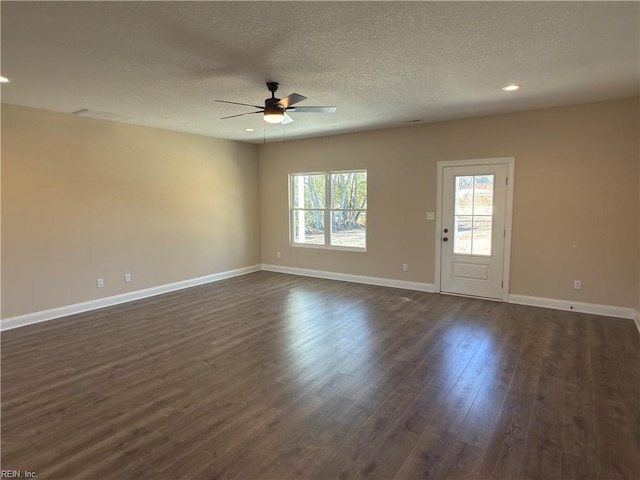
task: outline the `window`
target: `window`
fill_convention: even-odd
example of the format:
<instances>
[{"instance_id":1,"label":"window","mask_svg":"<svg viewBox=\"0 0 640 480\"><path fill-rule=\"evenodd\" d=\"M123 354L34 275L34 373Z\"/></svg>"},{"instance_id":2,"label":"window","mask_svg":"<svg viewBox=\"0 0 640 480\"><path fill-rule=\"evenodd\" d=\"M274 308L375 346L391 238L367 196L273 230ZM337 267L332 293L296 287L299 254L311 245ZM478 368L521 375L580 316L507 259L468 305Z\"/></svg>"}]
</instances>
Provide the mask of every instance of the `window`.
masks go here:
<instances>
[{"instance_id":1,"label":"window","mask_svg":"<svg viewBox=\"0 0 640 480\"><path fill-rule=\"evenodd\" d=\"M295 174L290 175L290 227L292 244L301 245L365 250L366 246L367 177L367 171L355 171Z\"/></svg>"},{"instance_id":2,"label":"window","mask_svg":"<svg viewBox=\"0 0 640 480\"><path fill-rule=\"evenodd\" d=\"M491 256L491 250L493 215L494 175L478 175L474 176L455 176L455 204L454 253L476 255Z\"/></svg>"}]
</instances>

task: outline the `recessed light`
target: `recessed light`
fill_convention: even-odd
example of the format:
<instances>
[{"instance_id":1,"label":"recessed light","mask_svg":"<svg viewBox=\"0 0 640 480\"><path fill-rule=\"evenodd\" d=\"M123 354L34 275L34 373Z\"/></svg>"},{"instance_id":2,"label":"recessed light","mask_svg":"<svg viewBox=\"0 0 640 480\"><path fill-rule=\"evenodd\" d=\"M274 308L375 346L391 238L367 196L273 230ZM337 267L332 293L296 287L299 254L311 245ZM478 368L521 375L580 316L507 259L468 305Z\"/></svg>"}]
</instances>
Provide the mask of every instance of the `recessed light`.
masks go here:
<instances>
[{"instance_id":1,"label":"recessed light","mask_svg":"<svg viewBox=\"0 0 640 480\"><path fill-rule=\"evenodd\" d=\"M512 85L508 85L502 88L502 90L507 91L513 91L517 90L521 88L521 85L515 84L510 84Z\"/></svg>"},{"instance_id":2,"label":"recessed light","mask_svg":"<svg viewBox=\"0 0 640 480\"><path fill-rule=\"evenodd\" d=\"M8 83L10 82L8 78L1 76L0 77L0 83Z\"/></svg>"},{"instance_id":3,"label":"recessed light","mask_svg":"<svg viewBox=\"0 0 640 480\"><path fill-rule=\"evenodd\" d=\"M252 132L255 130L252 128L245 128L244 131L247 132Z\"/></svg>"}]
</instances>

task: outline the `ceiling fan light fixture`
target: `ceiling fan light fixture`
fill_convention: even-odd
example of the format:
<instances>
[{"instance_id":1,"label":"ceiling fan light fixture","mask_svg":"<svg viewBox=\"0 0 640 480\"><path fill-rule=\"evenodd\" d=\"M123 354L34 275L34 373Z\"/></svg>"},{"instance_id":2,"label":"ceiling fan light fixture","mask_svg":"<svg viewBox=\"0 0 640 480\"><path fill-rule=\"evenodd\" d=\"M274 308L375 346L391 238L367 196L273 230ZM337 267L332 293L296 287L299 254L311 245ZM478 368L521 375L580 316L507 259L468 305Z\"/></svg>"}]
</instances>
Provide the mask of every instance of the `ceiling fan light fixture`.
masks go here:
<instances>
[{"instance_id":1,"label":"ceiling fan light fixture","mask_svg":"<svg viewBox=\"0 0 640 480\"><path fill-rule=\"evenodd\" d=\"M284 108L277 106L270 106L265 108L264 113L264 120L268 123L275 124L280 123L284 120L285 116Z\"/></svg>"}]
</instances>

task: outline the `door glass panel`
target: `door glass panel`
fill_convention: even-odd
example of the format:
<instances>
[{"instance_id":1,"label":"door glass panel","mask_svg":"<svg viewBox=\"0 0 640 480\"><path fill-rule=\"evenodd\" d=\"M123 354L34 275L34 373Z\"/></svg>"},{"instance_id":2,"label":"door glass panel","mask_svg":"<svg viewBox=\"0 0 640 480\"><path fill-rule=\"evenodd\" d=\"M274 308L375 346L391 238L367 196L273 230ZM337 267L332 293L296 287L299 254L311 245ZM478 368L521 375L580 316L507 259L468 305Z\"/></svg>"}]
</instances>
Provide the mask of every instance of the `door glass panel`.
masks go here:
<instances>
[{"instance_id":1,"label":"door glass panel","mask_svg":"<svg viewBox=\"0 0 640 480\"><path fill-rule=\"evenodd\" d=\"M479 175L474 177L473 211L473 215L492 215L493 211L493 175Z\"/></svg>"},{"instance_id":2,"label":"door glass panel","mask_svg":"<svg viewBox=\"0 0 640 480\"><path fill-rule=\"evenodd\" d=\"M491 254L493 211L494 175L478 175L474 176L456 176L455 181L455 222L453 244L453 253L458 254L466 254L487 256Z\"/></svg>"},{"instance_id":3,"label":"door glass panel","mask_svg":"<svg viewBox=\"0 0 640 480\"><path fill-rule=\"evenodd\" d=\"M454 253L461 254L472 254L472 235L473 217L469 215L470 216L455 215L454 242Z\"/></svg>"},{"instance_id":4,"label":"door glass panel","mask_svg":"<svg viewBox=\"0 0 640 480\"><path fill-rule=\"evenodd\" d=\"M473 212L473 196L474 176L460 176L456 178L456 188L455 211L456 216L459 215L471 215Z\"/></svg>"},{"instance_id":5,"label":"door glass panel","mask_svg":"<svg viewBox=\"0 0 640 480\"><path fill-rule=\"evenodd\" d=\"M474 255L490 255L491 253L492 216L473 216L472 251L470 252Z\"/></svg>"}]
</instances>

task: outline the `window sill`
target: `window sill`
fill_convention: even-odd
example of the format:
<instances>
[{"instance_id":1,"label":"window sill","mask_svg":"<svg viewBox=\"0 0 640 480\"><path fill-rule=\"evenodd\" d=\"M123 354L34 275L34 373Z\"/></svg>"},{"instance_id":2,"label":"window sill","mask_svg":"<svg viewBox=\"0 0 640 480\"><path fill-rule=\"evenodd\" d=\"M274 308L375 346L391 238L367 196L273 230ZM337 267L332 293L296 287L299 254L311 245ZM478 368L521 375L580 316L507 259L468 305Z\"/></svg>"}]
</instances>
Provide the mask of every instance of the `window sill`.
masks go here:
<instances>
[{"instance_id":1,"label":"window sill","mask_svg":"<svg viewBox=\"0 0 640 480\"><path fill-rule=\"evenodd\" d=\"M290 246L295 247L308 249L327 250L342 251L346 251L360 253L366 253L367 251L366 247L364 248L354 247L338 246L316 245L312 244L290 243Z\"/></svg>"}]
</instances>

